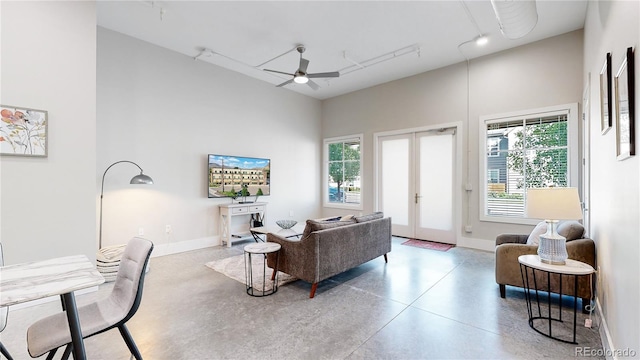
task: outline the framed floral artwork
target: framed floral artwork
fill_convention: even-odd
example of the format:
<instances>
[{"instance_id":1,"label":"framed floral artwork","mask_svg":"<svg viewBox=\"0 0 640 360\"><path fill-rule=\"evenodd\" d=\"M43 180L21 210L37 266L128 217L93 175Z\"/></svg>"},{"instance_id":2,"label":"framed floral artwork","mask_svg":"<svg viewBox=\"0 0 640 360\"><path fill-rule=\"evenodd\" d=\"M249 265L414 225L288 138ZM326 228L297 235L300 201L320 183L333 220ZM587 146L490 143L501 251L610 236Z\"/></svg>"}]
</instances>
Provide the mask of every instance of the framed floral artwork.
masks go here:
<instances>
[{"instance_id":1,"label":"framed floral artwork","mask_svg":"<svg viewBox=\"0 0 640 360\"><path fill-rule=\"evenodd\" d=\"M600 94L601 116L601 133L604 134L610 130L612 126L612 93L610 84L611 84L612 69L611 58L611 53L607 53L606 58L600 73Z\"/></svg>"},{"instance_id":2,"label":"framed floral artwork","mask_svg":"<svg viewBox=\"0 0 640 360\"><path fill-rule=\"evenodd\" d=\"M47 143L48 115L47 111L14 106L0 105L0 155L30 156L35 157L47 157Z\"/></svg>"},{"instance_id":3,"label":"framed floral artwork","mask_svg":"<svg viewBox=\"0 0 640 360\"><path fill-rule=\"evenodd\" d=\"M623 160L635 155L635 113L634 64L634 57L633 48L629 47L626 52L626 55L620 66L615 78L616 116L617 117L616 126L616 144L617 160Z\"/></svg>"}]
</instances>

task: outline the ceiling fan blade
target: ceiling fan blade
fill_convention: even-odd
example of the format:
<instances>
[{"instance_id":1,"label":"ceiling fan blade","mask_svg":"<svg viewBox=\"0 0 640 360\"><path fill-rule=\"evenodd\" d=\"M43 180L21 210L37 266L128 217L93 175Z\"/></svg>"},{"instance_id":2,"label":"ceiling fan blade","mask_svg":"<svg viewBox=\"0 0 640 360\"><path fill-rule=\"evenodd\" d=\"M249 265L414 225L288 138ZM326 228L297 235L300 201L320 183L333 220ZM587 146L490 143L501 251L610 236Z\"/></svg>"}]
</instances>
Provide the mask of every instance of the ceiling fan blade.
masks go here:
<instances>
[{"instance_id":1,"label":"ceiling fan blade","mask_svg":"<svg viewBox=\"0 0 640 360\"><path fill-rule=\"evenodd\" d=\"M269 72L282 74L290 76L294 76L294 74L292 74L288 73L275 70L265 69L262 70L265 71Z\"/></svg>"},{"instance_id":2,"label":"ceiling fan blade","mask_svg":"<svg viewBox=\"0 0 640 360\"><path fill-rule=\"evenodd\" d=\"M314 90L318 90L320 87L319 85L311 80L310 79L307 83L308 86L310 87Z\"/></svg>"},{"instance_id":3,"label":"ceiling fan blade","mask_svg":"<svg viewBox=\"0 0 640 360\"><path fill-rule=\"evenodd\" d=\"M299 70L300 71L304 73L306 73L308 65L309 65L309 61L308 60L301 57L300 59L300 63Z\"/></svg>"},{"instance_id":4,"label":"ceiling fan blade","mask_svg":"<svg viewBox=\"0 0 640 360\"><path fill-rule=\"evenodd\" d=\"M339 72L324 72L326 73L321 73L307 74L307 77L310 78L328 78L339 77Z\"/></svg>"},{"instance_id":5,"label":"ceiling fan blade","mask_svg":"<svg viewBox=\"0 0 640 360\"><path fill-rule=\"evenodd\" d=\"M276 86L277 87L282 87L289 84L293 82L293 79L289 79L291 80L288 80Z\"/></svg>"}]
</instances>

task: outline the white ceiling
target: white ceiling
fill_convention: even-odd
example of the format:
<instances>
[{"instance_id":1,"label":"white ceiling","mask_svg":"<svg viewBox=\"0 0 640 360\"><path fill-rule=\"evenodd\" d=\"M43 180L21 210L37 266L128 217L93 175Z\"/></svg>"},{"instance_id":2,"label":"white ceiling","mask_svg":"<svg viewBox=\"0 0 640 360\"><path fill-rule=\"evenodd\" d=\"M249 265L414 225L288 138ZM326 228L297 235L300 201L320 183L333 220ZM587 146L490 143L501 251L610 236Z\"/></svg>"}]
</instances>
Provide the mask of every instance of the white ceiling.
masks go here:
<instances>
[{"instance_id":1,"label":"white ceiling","mask_svg":"<svg viewBox=\"0 0 640 360\"><path fill-rule=\"evenodd\" d=\"M261 71L265 68L292 73L298 68L299 56L295 49L296 44L306 45L304 57L310 61L308 73L340 71L341 77L330 79L313 79L321 88L315 91L306 85L288 84L282 91L292 90L319 99L324 99L464 61L465 57L474 58L583 28L587 5L587 0L558 1L537 0L538 23L532 32L519 40L507 40L501 34L490 0L446 1L139 1L99 1L97 5L98 25L192 57L197 56L202 48L211 49L216 55L199 57L199 61L206 61L276 85L288 80L288 76ZM489 37L489 44L479 48L472 41L480 32ZM262 66L258 66L286 52L286 54ZM466 6L478 28L465 11ZM353 62L369 66L360 67Z\"/></svg>"}]
</instances>

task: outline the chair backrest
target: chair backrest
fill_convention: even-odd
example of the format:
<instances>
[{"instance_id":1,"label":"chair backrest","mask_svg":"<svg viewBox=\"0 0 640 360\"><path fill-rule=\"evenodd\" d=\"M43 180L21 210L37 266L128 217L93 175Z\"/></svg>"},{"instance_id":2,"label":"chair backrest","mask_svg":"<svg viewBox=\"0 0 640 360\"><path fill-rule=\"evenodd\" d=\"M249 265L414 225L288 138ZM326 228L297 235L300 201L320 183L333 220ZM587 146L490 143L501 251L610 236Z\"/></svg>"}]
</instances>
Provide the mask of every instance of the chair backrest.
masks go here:
<instances>
[{"instance_id":1,"label":"chair backrest","mask_svg":"<svg viewBox=\"0 0 640 360\"><path fill-rule=\"evenodd\" d=\"M0 307L0 332L3 331L7 324L8 311L8 307ZM2 244L0 242L0 266L4 266L3 253Z\"/></svg>"},{"instance_id":2,"label":"chair backrest","mask_svg":"<svg viewBox=\"0 0 640 360\"><path fill-rule=\"evenodd\" d=\"M129 242L123 252L115 282L114 287L109 299L118 304L124 309L129 309L128 313L117 325L127 322L133 316L139 307L142 296L142 292L146 267L153 249L153 243L145 238L134 237Z\"/></svg>"}]
</instances>

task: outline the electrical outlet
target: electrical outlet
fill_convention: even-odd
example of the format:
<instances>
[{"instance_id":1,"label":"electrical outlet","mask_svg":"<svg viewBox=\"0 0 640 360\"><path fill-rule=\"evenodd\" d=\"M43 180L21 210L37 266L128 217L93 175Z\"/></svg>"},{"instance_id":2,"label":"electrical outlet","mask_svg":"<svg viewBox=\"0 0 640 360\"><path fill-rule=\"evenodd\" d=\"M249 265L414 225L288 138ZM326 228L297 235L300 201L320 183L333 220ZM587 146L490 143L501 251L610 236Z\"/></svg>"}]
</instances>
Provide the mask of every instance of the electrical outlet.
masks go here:
<instances>
[{"instance_id":1,"label":"electrical outlet","mask_svg":"<svg viewBox=\"0 0 640 360\"><path fill-rule=\"evenodd\" d=\"M169 234L172 232L172 228L171 225L166 225L165 230L166 233Z\"/></svg>"},{"instance_id":2,"label":"electrical outlet","mask_svg":"<svg viewBox=\"0 0 640 360\"><path fill-rule=\"evenodd\" d=\"M464 228L465 232L470 233L472 232L472 226L470 225L466 225Z\"/></svg>"},{"instance_id":3,"label":"electrical outlet","mask_svg":"<svg viewBox=\"0 0 640 360\"><path fill-rule=\"evenodd\" d=\"M292 217L294 216L294 211L292 210L289 211L289 216Z\"/></svg>"},{"instance_id":4,"label":"electrical outlet","mask_svg":"<svg viewBox=\"0 0 640 360\"><path fill-rule=\"evenodd\" d=\"M141 236L145 235L144 234L144 229L143 227L139 227L138 231L138 235Z\"/></svg>"}]
</instances>

